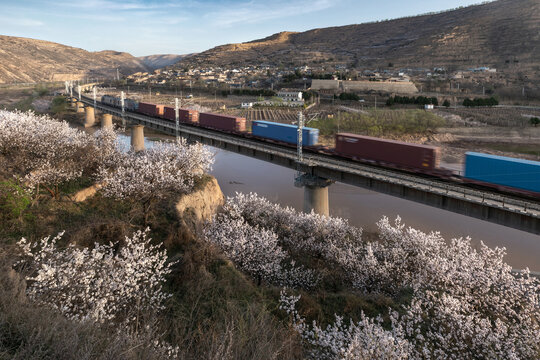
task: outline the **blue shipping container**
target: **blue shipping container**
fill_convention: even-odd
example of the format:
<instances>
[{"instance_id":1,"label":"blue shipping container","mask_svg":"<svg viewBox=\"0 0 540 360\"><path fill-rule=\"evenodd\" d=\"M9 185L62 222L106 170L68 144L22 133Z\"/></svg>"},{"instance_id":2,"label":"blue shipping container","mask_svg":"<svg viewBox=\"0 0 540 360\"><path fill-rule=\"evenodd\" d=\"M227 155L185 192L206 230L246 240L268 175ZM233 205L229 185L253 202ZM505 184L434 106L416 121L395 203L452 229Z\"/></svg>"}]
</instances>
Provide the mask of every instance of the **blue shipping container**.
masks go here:
<instances>
[{"instance_id":1,"label":"blue shipping container","mask_svg":"<svg viewBox=\"0 0 540 360\"><path fill-rule=\"evenodd\" d=\"M471 152L467 152L465 162L465 178L527 190L540 193L540 162L500 156Z\"/></svg>"},{"instance_id":2,"label":"blue shipping container","mask_svg":"<svg viewBox=\"0 0 540 360\"><path fill-rule=\"evenodd\" d=\"M252 133L253 135L276 140L294 144L297 144L297 133L298 127L294 125L284 124L265 121L252 121ZM302 142L303 146L310 146L318 143L319 130L315 128L303 127Z\"/></svg>"}]
</instances>

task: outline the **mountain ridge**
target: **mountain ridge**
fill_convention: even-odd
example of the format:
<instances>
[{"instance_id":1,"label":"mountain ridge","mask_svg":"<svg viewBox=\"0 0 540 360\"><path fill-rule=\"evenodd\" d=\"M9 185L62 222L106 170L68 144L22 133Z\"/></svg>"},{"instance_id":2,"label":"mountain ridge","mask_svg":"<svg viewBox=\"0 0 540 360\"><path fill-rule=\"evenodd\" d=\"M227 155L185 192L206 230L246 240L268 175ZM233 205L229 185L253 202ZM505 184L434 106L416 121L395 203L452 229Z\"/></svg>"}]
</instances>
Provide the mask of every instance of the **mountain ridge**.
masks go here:
<instances>
[{"instance_id":1,"label":"mountain ridge","mask_svg":"<svg viewBox=\"0 0 540 360\"><path fill-rule=\"evenodd\" d=\"M10 36L0 35L0 83L27 82L56 81L72 80L86 78L115 77L117 67L119 72L126 75L140 71L149 71L142 61L128 53L111 50L106 50L91 52L78 48L44 40Z\"/></svg>"},{"instance_id":2,"label":"mountain ridge","mask_svg":"<svg viewBox=\"0 0 540 360\"><path fill-rule=\"evenodd\" d=\"M496 67L519 63L526 69L533 68L540 53L540 3L536 0L500 0L442 12L425 14L378 22L314 29L303 32L281 32L262 39L238 44L221 45L180 61L180 65L189 64L198 66L211 65L221 66L260 63L300 65L322 63L343 63L357 68L384 67L391 63L397 67L431 67L435 66L456 67L490 65Z\"/></svg>"},{"instance_id":3,"label":"mountain ridge","mask_svg":"<svg viewBox=\"0 0 540 360\"><path fill-rule=\"evenodd\" d=\"M174 54L156 54L154 55L142 56L138 57L149 70L154 70L168 66L174 64L183 59L194 54L186 54L182 55Z\"/></svg>"}]
</instances>

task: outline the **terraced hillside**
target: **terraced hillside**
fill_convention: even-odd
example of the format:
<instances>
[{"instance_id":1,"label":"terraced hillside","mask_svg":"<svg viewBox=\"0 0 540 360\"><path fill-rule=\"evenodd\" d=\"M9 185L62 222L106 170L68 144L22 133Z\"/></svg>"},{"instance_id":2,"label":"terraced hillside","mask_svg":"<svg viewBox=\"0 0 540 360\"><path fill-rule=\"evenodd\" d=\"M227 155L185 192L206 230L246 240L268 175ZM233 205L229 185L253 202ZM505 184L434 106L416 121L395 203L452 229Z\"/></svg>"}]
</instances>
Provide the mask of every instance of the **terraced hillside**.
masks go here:
<instances>
[{"instance_id":1,"label":"terraced hillside","mask_svg":"<svg viewBox=\"0 0 540 360\"><path fill-rule=\"evenodd\" d=\"M195 64L233 65L265 63L278 64L313 64L322 61L330 63L344 63L358 67L387 67L390 62L396 67L422 67L445 66L451 69L472 66L490 66L515 72L528 71L527 77L539 74L538 60L540 53L540 2L536 0L499 0L493 2L435 14L431 14L374 23L317 29L300 33L283 32L264 39L245 43L220 46L183 60L180 64Z\"/></svg>"}]
</instances>

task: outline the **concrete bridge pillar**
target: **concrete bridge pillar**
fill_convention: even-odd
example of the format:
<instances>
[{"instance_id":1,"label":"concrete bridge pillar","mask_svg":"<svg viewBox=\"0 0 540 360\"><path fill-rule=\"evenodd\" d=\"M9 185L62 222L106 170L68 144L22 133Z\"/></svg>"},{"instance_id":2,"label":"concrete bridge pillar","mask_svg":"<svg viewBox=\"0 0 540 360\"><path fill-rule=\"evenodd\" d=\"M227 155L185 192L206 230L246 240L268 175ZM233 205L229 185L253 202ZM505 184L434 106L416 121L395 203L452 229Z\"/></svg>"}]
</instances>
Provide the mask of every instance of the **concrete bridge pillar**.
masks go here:
<instances>
[{"instance_id":1,"label":"concrete bridge pillar","mask_svg":"<svg viewBox=\"0 0 540 360\"><path fill-rule=\"evenodd\" d=\"M328 191L328 187L318 187L304 186L304 212L309 213L313 210L315 213L326 216L329 216L329 206Z\"/></svg>"},{"instance_id":2,"label":"concrete bridge pillar","mask_svg":"<svg viewBox=\"0 0 540 360\"><path fill-rule=\"evenodd\" d=\"M95 122L95 112L93 107L88 106L88 107L85 108L85 121L84 126L85 128L94 126Z\"/></svg>"},{"instance_id":3,"label":"concrete bridge pillar","mask_svg":"<svg viewBox=\"0 0 540 360\"><path fill-rule=\"evenodd\" d=\"M141 151L145 149L144 140L144 126L142 125L134 125L131 129L131 146L132 150L136 151Z\"/></svg>"},{"instance_id":4,"label":"concrete bridge pillar","mask_svg":"<svg viewBox=\"0 0 540 360\"><path fill-rule=\"evenodd\" d=\"M102 115L101 126L103 128L108 128L112 129L113 128L112 115L110 114L106 114L106 113Z\"/></svg>"},{"instance_id":5,"label":"concrete bridge pillar","mask_svg":"<svg viewBox=\"0 0 540 360\"><path fill-rule=\"evenodd\" d=\"M77 102L77 113L83 113L85 111L84 108L84 104L81 102Z\"/></svg>"},{"instance_id":6,"label":"concrete bridge pillar","mask_svg":"<svg viewBox=\"0 0 540 360\"><path fill-rule=\"evenodd\" d=\"M315 213L326 216L329 216L329 209L328 186L334 182L333 181L312 175L306 174L302 174L296 177L295 182L295 187L304 187L304 212L309 213L313 210Z\"/></svg>"},{"instance_id":7,"label":"concrete bridge pillar","mask_svg":"<svg viewBox=\"0 0 540 360\"><path fill-rule=\"evenodd\" d=\"M70 101L70 105L73 109L74 108L77 106L77 102L76 102L75 98L70 98L69 103Z\"/></svg>"}]
</instances>

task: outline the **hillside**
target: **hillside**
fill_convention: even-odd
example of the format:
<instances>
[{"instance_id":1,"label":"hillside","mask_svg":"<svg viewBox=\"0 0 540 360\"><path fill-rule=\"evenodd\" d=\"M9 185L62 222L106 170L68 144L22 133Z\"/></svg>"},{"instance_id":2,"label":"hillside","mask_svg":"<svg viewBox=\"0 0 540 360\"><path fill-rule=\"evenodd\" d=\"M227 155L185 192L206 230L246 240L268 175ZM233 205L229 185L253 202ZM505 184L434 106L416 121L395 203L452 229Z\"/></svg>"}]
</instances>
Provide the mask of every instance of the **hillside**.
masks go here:
<instances>
[{"instance_id":1,"label":"hillside","mask_svg":"<svg viewBox=\"0 0 540 360\"><path fill-rule=\"evenodd\" d=\"M138 57L139 60L147 67L151 70L162 68L176 63L181 60L190 55L186 55L164 54L157 55L153 55Z\"/></svg>"},{"instance_id":2,"label":"hillside","mask_svg":"<svg viewBox=\"0 0 540 360\"><path fill-rule=\"evenodd\" d=\"M365 24L316 29L299 33L283 32L264 39L245 43L219 46L184 60L180 64L204 65L231 65L268 63L276 65L329 63L351 65L357 68L387 67L390 62L396 67L425 67L444 66L450 69L484 65L500 68L538 71L537 59L540 54L540 3L536 0L500 0L494 2L438 13Z\"/></svg>"},{"instance_id":3,"label":"hillside","mask_svg":"<svg viewBox=\"0 0 540 360\"><path fill-rule=\"evenodd\" d=\"M89 52L85 50L47 41L16 37L0 36L0 83L48 81L60 81L90 77L108 77L115 76L117 67L121 74L125 75L140 71L147 71L146 67L142 61L128 53L109 51Z\"/></svg>"}]
</instances>

